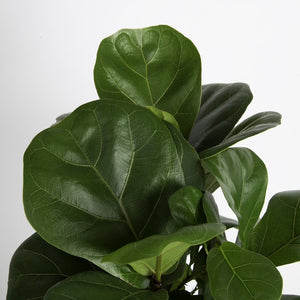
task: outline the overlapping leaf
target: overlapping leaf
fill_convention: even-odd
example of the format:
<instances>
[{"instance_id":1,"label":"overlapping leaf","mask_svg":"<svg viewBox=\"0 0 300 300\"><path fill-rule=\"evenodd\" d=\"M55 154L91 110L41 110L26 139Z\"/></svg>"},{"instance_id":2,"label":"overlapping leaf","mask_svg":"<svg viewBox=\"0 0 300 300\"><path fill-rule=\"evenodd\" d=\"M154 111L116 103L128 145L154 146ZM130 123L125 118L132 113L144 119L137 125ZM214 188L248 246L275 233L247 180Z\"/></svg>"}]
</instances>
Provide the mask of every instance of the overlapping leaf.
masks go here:
<instances>
[{"instance_id":1,"label":"overlapping leaf","mask_svg":"<svg viewBox=\"0 0 300 300\"><path fill-rule=\"evenodd\" d=\"M203 166L216 177L221 187L225 197L229 205L236 215L239 221L239 237L242 243L246 243L248 233L251 231L257 221L264 202L265 195L267 184L267 171L264 164L256 154L247 148L230 148L216 155L203 160L202 161Z\"/></svg>"},{"instance_id":2,"label":"overlapping leaf","mask_svg":"<svg viewBox=\"0 0 300 300\"><path fill-rule=\"evenodd\" d=\"M277 266L295 262L300 260L300 191L288 191L279 193L273 196L269 203L266 213L254 229L249 242L249 249L267 256Z\"/></svg>"},{"instance_id":3,"label":"overlapping leaf","mask_svg":"<svg viewBox=\"0 0 300 300\"><path fill-rule=\"evenodd\" d=\"M262 255L243 249L233 243L225 242L221 247L212 249L209 253L207 263L207 267L210 283L210 289L215 300L230 300L237 299L250 300L254 299L261 300L274 300L280 298L282 289L282 280L280 274L272 262Z\"/></svg>"},{"instance_id":4,"label":"overlapping leaf","mask_svg":"<svg viewBox=\"0 0 300 300\"><path fill-rule=\"evenodd\" d=\"M13 256L10 264L9 277L7 296L6 300L17 300L38 299L42 300L47 290L58 282L65 279L74 274L89 270L96 270L96 267L87 261L71 255L59 250L45 242L39 235L35 233L25 241L22 244L16 251Z\"/></svg>"},{"instance_id":5,"label":"overlapping leaf","mask_svg":"<svg viewBox=\"0 0 300 300\"><path fill-rule=\"evenodd\" d=\"M248 85L243 83L233 83L231 84L210 84L202 86L201 106L195 123L190 136L189 141L199 153L204 150L220 144L231 131L240 118L242 116L253 97Z\"/></svg>"},{"instance_id":6,"label":"overlapping leaf","mask_svg":"<svg viewBox=\"0 0 300 300\"><path fill-rule=\"evenodd\" d=\"M112 276L101 272L85 272L73 276L59 283L47 291L44 300L65 300L69 299L78 300L97 300L101 299L110 300L120 300L124 299L133 300L168 300L168 295L167 291L162 289L156 292L152 292L148 290L139 290Z\"/></svg>"},{"instance_id":7,"label":"overlapping leaf","mask_svg":"<svg viewBox=\"0 0 300 300\"><path fill-rule=\"evenodd\" d=\"M94 72L95 84L100 98L120 99L145 106L154 106L173 115L177 121L184 136L188 137L199 109L201 89L201 63L199 53L191 41L169 26L162 25L141 29L124 29L105 39L101 43L98 52Z\"/></svg>"},{"instance_id":8,"label":"overlapping leaf","mask_svg":"<svg viewBox=\"0 0 300 300\"><path fill-rule=\"evenodd\" d=\"M235 127L225 139L219 144L203 151L199 153L200 157L203 158L211 156L216 154L220 152L234 144L244 139L252 136L277 126L281 123L281 115L276 112L263 112L254 115L248 118Z\"/></svg>"},{"instance_id":9,"label":"overlapping leaf","mask_svg":"<svg viewBox=\"0 0 300 300\"><path fill-rule=\"evenodd\" d=\"M198 245L203 243L224 232L225 226L221 224L209 223L211 224L206 224L184 227L174 233L167 235L155 235L133 243L128 244L104 257L104 261L108 261L120 264L130 264L136 271L145 276L155 274L158 278L173 266L178 261L188 248L194 245Z\"/></svg>"},{"instance_id":10,"label":"overlapping leaf","mask_svg":"<svg viewBox=\"0 0 300 300\"><path fill-rule=\"evenodd\" d=\"M168 200L171 213L174 219L178 224L182 226L195 225L199 224L200 207L202 194L200 190L192 186L187 186L180 189L173 194Z\"/></svg>"},{"instance_id":11,"label":"overlapping leaf","mask_svg":"<svg viewBox=\"0 0 300 300\"><path fill-rule=\"evenodd\" d=\"M169 225L172 221L167 200L172 193L186 184L201 183L202 179L197 172L193 174L187 169L189 165L200 166L197 154L174 127L170 125L176 133L172 133L165 123L146 108L122 101L102 100L88 103L82 106L58 124L42 132L32 141L24 156L24 206L28 219L41 236L52 244L69 253L86 258L101 267L101 256L130 242L156 233L169 232Z\"/></svg>"}]
</instances>

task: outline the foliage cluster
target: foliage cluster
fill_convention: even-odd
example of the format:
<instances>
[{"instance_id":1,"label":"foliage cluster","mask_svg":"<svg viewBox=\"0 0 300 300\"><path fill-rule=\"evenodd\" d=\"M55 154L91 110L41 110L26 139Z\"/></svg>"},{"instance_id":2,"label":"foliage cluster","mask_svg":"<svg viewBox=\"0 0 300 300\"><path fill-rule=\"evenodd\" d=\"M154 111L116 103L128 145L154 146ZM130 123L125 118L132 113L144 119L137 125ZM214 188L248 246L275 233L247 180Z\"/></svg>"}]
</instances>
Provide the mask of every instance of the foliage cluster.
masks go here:
<instances>
[{"instance_id":1,"label":"foliage cluster","mask_svg":"<svg viewBox=\"0 0 300 300\"><path fill-rule=\"evenodd\" d=\"M264 300L295 299L299 296L282 295L282 279L276 267L300 260L300 191L284 191L273 196L263 217L259 218L265 199L267 184L267 170L261 159L250 149L229 147L238 142L280 124L281 116L275 112L263 112L238 122L253 98L248 86L242 83L201 85L201 57L191 41L169 26L156 26L136 30L127 29L119 31L101 42L98 52L94 72L95 85L100 99L84 104L70 114L58 119L56 124L38 134L32 141L24 154L24 206L27 218L37 233L28 238L16 251L11 261L7 300L38 299L53 300L136 299L143 300L192 299L241 300L259 299ZM220 216L212 193L220 187L237 220ZM226 241L226 230L234 226L238 231L236 243ZM193 280L196 284L193 291L186 291L186 284Z\"/></svg>"}]
</instances>

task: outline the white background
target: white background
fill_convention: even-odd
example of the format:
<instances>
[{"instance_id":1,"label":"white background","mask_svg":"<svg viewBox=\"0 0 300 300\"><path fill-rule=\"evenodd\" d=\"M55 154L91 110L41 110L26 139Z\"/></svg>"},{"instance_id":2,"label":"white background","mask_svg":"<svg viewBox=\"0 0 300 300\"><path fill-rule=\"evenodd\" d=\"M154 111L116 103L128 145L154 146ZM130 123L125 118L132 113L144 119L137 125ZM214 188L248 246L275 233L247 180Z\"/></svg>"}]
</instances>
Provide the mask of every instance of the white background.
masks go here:
<instances>
[{"instance_id":1,"label":"white background","mask_svg":"<svg viewBox=\"0 0 300 300\"><path fill-rule=\"evenodd\" d=\"M22 204L22 156L31 139L39 132L54 122L56 116L71 111L85 102L98 99L93 81L93 67L98 46L102 39L122 28L138 28L161 24L167 24L177 29L193 41L201 54L203 67L203 83L222 82L226 83L239 81L249 83L255 98L247 111L245 117L260 111L272 110L280 112L283 116L282 125L240 144L250 147L264 160L269 172L269 182L267 198L280 191L300 188L299 178L300 160L299 156L300 136L299 130L300 72L300 0L271 1L241 0L188 0L184 1L154 0L150 1L52 0L0 0L0 85L1 113L0 122L1 138L0 157L1 187L0 210L1 245L0 250L0 299L5 298L9 261L14 251L33 231L25 217ZM280 268L284 281L284 292L300 294L300 262ZM221 212L225 213L229 210L220 199Z\"/></svg>"}]
</instances>

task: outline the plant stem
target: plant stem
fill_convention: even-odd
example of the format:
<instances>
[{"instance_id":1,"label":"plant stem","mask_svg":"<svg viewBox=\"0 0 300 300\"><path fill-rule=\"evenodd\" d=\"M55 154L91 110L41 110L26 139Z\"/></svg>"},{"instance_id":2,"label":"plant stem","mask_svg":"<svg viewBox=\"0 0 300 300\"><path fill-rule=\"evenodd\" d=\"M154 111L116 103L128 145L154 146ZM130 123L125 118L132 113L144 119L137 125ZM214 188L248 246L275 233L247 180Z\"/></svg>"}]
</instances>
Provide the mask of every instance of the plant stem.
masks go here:
<instances>
[{"instance_id":1,"label":"plant stem","mask_svg":"<svg viewBox=\"0 0 300 300\"><path fill-rule=\"evenodd\" d=\"M160 254L158 257L157 255L156 262L156 266L155 271L156 273L156 277L159 282L161 282L162 270L162 257Z\"/></svg>"}]
</instances>

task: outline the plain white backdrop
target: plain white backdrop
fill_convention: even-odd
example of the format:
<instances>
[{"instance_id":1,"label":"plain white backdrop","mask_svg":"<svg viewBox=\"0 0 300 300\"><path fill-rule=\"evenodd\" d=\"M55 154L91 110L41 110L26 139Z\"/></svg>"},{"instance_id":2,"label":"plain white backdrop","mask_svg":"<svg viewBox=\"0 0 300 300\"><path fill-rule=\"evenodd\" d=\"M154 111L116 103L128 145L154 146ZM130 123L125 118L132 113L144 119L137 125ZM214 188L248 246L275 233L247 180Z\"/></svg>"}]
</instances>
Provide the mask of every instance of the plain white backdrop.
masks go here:
<instances>
[{"instance_id":1,"label":"plain white backdrop","mask_svg":"<svg viewBox=\"0 0 300 300\"><path fill-rule=\"evenodd\" d=\"M250 86L255 97L247 110L245 117L261 111L272 110L280 112L283 117L281 126L239 144L251 148L264 160L269 172L269 184L267 192L267 200L276 192L300 188L299 176L300 162L300 122L299 117L300 87L300 0L270 1L244 0L188 0L184 1L168 0L137 1L65 0L0 0L0 89L1 171L0 226L1 230L0 255L0 299L5 299L9 262L14 251L34 231L24 216L22 201L22 156L31 139L39 132L53 123L58 115L71 111L83 103L97 99L93 81L93 68L98 45L102 39L122 28L138 28L161 24L166 24L175 28L192 40L198 49L202 58L203 83L224 82L247 82ZM300 262L279 268L284 280L284 293L300 294ZM222 214L233 216L218 192L218 200Z\"/></svg>"}]
</instances>

